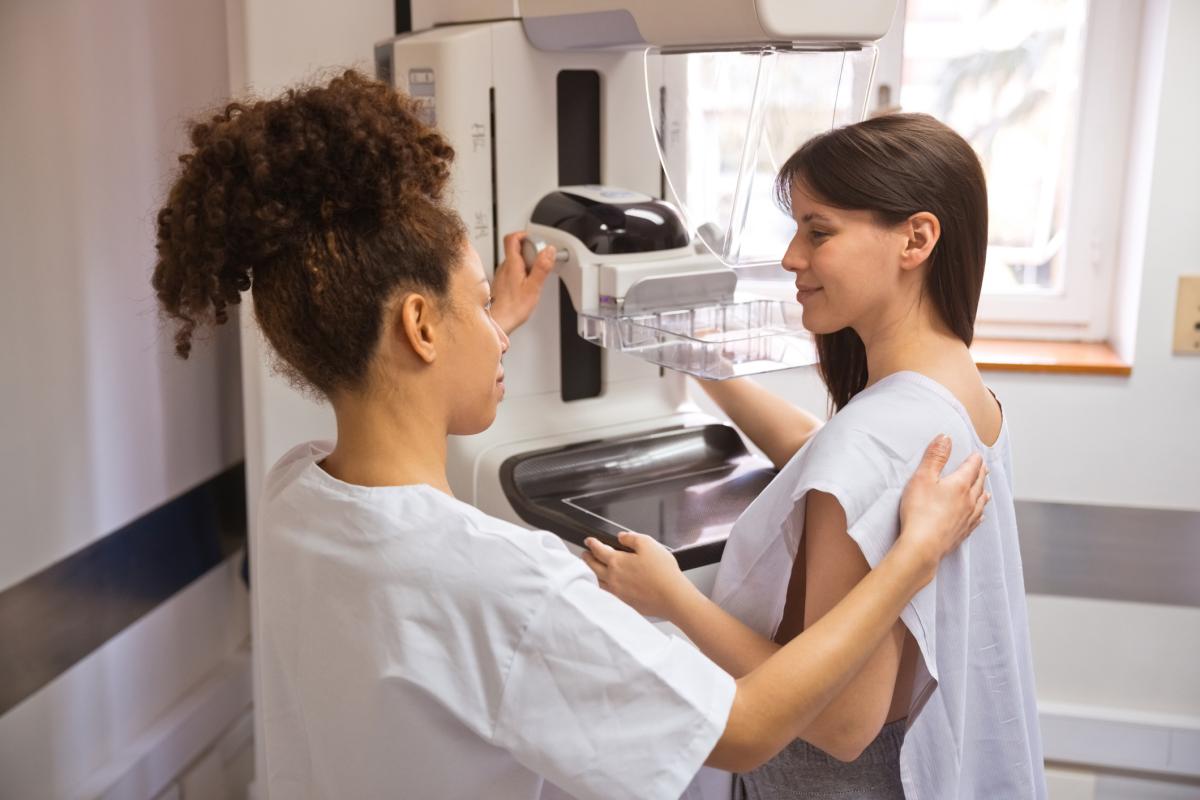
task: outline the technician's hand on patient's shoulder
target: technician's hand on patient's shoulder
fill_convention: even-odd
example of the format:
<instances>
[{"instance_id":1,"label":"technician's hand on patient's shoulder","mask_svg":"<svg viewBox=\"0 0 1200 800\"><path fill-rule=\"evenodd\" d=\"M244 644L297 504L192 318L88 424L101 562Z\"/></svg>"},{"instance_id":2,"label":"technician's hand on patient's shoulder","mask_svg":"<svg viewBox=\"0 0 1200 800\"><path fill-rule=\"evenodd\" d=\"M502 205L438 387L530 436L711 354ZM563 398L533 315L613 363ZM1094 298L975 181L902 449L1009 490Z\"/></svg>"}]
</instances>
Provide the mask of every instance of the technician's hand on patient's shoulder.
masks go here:
<instances>
[{"instance_id":1,"label":"technician's hand on patient's shoulder","mask_svg":"<svg viewBox=\"0 0 1200 800\"><path fill-rule=\"evenodd\" d=\"M905 489L900 505L901 535L897 546L908 547L923 557L935 571L938 562L956 548L982 521L985 508L991 497L984 487L988 471L979 453L973 453L948 476L941 475L951 453L951 440L945 436L939 436L928 446L920 463Z\"/></svg>"},{"instance_id":2,"label":"technician's hand on patient's shoulder","mask_svg":"<svg viewBox=\"0 0 1200 800\"><path fill-rule=\"evenodd\" d=\"M504 260L496 269L492 282L492 316L506 334L510 334L527 320L537 306L543 284L554 268L556 251L553 246L548 246L540 252L532 265L526 265L521 252L521 245L527 234L522 231L507 234L504 238Z\"/></svg>"},{"instance_id":3,"label":"technician's hand on patient's shoulder","mask_svg":"<svg viewBox=\"0 0 1200 800\"><path fill-rule=\"evenodd\" d=\"M640 533L622 532L618 537L621 544L633 552L621 552L593 538L584 541L588 549L583 555L585 562L596 574L601 586L644 615L668 618L683 594L693 590L690 583L681 571L673 554L660 543L651 537Z\"/></svg>"}]
</instances>

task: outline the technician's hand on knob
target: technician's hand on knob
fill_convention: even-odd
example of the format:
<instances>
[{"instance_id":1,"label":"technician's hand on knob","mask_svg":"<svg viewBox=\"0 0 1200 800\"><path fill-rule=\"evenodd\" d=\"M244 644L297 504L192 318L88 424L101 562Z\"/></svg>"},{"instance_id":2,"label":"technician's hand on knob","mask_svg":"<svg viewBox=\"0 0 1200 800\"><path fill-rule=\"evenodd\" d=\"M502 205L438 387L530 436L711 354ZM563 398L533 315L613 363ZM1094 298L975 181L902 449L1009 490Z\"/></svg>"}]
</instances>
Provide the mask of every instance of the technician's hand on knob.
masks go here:
<instances>
[{"instance_id":1,"label":"technician's hand on knob","mask_svg":"<svg viewBox=\"0 0 1200 800\"><path fill-rule=\"evenodd\" d=\"M548 246L541 250L531 264L527 265L522 257L522 243L527 235L524 231L507 234L504 238L504 261L497 267L492 283L493 304L492 315L496 322L507 334L511 333L529 318L537 304L543 284L555 265L555 247Z\"/></svg>"}]
</instances>

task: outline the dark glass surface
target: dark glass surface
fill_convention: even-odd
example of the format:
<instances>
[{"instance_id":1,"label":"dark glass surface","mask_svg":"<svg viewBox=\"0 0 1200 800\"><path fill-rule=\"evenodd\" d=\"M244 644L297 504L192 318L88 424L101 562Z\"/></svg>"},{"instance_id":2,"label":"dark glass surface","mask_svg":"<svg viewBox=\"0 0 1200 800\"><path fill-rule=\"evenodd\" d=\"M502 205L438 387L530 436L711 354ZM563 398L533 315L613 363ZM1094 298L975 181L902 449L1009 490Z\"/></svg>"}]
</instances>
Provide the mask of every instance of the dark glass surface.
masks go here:
<instances>
[{"instance_id":1,"label":"dark glass surface","mask_svg":"<svg viewBox=\"0 0 1200 800\"><path fill-rule=\"evenodd\" d=\"M619 529L637 531L651 536L673 550L726 538L736 519L773 478L775 473L770 470L744 465L715 470L706 474L696 474L564 499L565 503L614 524Z\"/></svg>"},{"instance_id":2,"label":"dark glass surface","mask_svg":"<svg viewBox=\"0 0 1200 800\"><path fill-rule=\"evenodd\" d=\"M733 522L775 475L767 462L748 453L738 433L728 425L712 423L645 431L609 439L582 442L512 456L501 465L501 486L520 518L532 525L554 532L567 541L582 546L587 537L595 537L614 547L621 547L616 535L622 530L635 530L656 537L672 550L682 570L718 563Z\"/></svg>"}]
</instances>

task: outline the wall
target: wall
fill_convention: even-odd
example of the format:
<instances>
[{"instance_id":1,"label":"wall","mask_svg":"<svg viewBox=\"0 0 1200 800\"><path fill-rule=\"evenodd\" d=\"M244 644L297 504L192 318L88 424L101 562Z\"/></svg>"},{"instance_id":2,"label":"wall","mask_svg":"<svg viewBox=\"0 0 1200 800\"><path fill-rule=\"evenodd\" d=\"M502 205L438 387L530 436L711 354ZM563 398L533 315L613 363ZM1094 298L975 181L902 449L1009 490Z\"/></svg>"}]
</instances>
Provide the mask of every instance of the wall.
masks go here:
<instances>
[{"instance_id":1,"label":"wall","mask_svg":"<svg viewBox=\"0 0 1200 800\"><path fill-rule=\"evenodd\" d=\"M224 0L165 3L150 0L5 0L0 9L0 239L3 243L3 289L0 293L0 368L5 385L0 401L0 509L0 592L227 468L242 458L238 340L234 326L196 347L192 360L178 363L160 329L148 280L153 263L153 218L182 146L184 115L212 105L228 94L228 76ZM0 719L0 797L68 797L133 743L142 731L225 658L246 636L245 603L232 565L225 565L188 587Z\"/></svg>"}]
</instances>

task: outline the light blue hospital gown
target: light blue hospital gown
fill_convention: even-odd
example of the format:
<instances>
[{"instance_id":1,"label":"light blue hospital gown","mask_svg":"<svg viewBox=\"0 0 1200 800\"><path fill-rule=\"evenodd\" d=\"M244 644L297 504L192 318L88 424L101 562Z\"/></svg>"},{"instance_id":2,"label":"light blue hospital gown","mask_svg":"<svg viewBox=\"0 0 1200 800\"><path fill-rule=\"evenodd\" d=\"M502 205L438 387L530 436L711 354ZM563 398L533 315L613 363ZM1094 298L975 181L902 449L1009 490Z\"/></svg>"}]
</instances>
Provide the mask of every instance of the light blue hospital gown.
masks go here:
<instances>
[{"instance_id":1,"label":"light blue hospital gown","mask_svg":"<svg viewBox=\"0 0 1200 800\"><path fill-rule=\"evenodd\" d=\"M934 581L916 596L901 617L921 650L899 767L908 800L1045 798L1046 790L1029 639L1027 611L1012 492L1011 464L1007 424L991 448L980 441L963 406L944 386L916 372L900 372L887 377L858 394L801 449L735 524L720 566L712 599L764 636L774 636L782 617L788 583L802 532L806 492L817 489L835 496L845 510L849 532L872 567L878 564L897 538L899 500L928 443L940 432L952 437L951 469L975 450L983 454L990 472L987 486L993 497L982 523L966 543L944 560Z\"/></svg>"}]
</instances>

